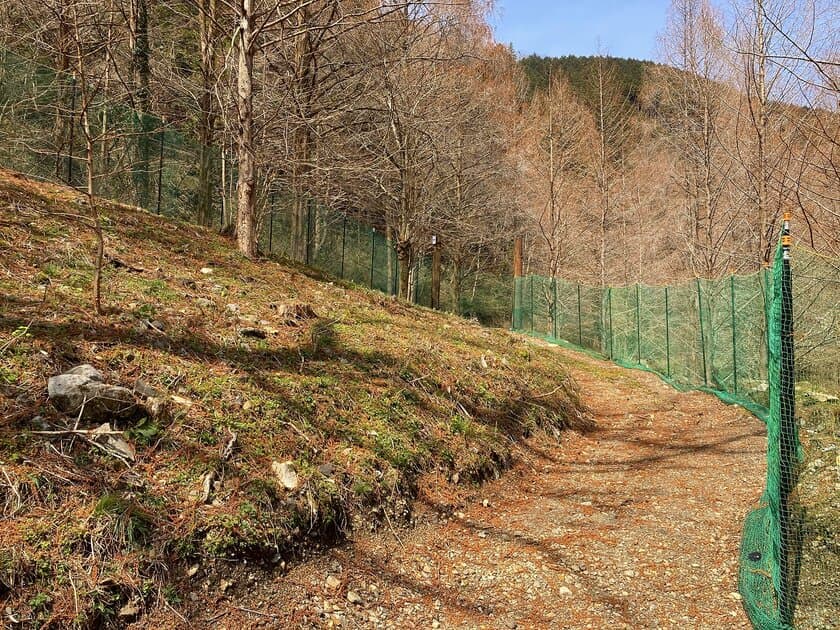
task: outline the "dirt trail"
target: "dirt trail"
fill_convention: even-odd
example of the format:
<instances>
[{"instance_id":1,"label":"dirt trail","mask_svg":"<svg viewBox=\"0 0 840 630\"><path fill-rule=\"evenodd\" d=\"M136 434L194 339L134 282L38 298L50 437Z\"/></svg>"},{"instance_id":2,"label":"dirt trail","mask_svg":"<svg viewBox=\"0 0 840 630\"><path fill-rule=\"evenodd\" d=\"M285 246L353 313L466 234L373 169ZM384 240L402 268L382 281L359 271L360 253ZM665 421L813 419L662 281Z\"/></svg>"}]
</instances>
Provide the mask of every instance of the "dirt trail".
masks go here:
<instances>
[{"instance_id":1,"label":"dirt trail","mask_svg":"<svg viewBox=\"0 0 840 630\"><path fill-rule=\"evenodd\" d=\"M652 375L623 369L558 349L569 362L600 427L589 435L568 434L555 446L535 439L528 447L515 471L475 492L474 499L450 518L430 518L413 530L367 536L266 582L234 586L235 600L220 597L216 609L207 613L213 627L521 628L749 628L736 593L737 563L740 528L747 509L759 497L763 479L764 432L760 423L747 413L701 393L680 394Z\"/></svg>"}]
</instances>

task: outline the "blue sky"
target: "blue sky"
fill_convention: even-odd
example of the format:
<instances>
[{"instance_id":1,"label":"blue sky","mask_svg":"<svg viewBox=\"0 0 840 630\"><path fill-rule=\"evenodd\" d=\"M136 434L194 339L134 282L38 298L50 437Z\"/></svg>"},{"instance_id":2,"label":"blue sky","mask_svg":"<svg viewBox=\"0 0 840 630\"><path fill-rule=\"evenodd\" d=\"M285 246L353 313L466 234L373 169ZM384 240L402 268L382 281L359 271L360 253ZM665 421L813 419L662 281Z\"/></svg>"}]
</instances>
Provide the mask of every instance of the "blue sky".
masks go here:
<instances>
[{"instance_id":1,"label":"blue sky","mask_svg":"<svg viewBox=\"0 0 840 630\"><path fill-rule=\"evenodd\" d=\"M566 0L498 0L496 15L493 20L497 42L513 45L514 49L523 55L535 53L545 56L578 55L590 55L598 51L599 41L603 51L613 56L647 59L655 59L657 35L663 30L669 0L592 0L579 2Z\"/></svg>"}]
</instances>

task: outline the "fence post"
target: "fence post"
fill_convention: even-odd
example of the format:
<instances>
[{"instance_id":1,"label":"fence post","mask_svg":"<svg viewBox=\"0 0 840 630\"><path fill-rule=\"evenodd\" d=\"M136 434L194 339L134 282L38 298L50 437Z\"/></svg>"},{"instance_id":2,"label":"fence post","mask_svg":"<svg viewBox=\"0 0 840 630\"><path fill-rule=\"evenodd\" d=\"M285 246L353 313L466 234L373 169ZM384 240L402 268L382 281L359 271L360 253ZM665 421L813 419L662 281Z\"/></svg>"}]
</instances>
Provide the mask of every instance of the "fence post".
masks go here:
<instances>
[{"instance_id":1,"label":"fence post","mask_svg":"<svg viewBox=\"0 0 840 630\"><path fill-rule=\"evenodd\" d=\"M798 564L796 559L797 550L793 547L802 541L797 538L797 517L790 507L790 496L796 486L798 462L798 440L795 413L795 368L793 326L793 302L790 257L791 238L790 233L790 213L785 212L781 239L782 253L779 294L781 299L779 322L780 363L779 368L779 505L780 535L779 568L781 575L780 583L779 606L781 621L792 628L797 596Z\"/></svg>"},{"instance_id":2,"label":"fence post","mask_svg":"<svg viewBox=\"0 0 840 630\"><path fill-rule=\"evenodd\" d=\"M513 306L511 316L511 327L515 330L520 330L524 328L522 319L523 297L522 275L523 270L522 257L522 248L523 246L522 237L515 237L514 242L513 269L514 284L513 282L514 289Z\"/></svg>"},{"instance_id":3,"label":"fence post","mask_svg":"<svg viewBox=\"0 0 840 630\"><path fill-rule=\"evenodd\" d=\"M391 241L387 241L387 246L393 248L392 262L393 260L392 267L393 267L392 274L392 279L391 294L395 296L398 294L399 272L399 261L396 248Z\"/></svg>"},{"instance_id":4,"label":"fence post","mask_svg":"<svg viewBox=\"0 0 840 630\"><path fill-rule=\"evenodd\" d=\"M306 229L305 252L305 264L310 267L311 259L312 235L312 199L308 197L307 200L307 222Z\"/></svg>"},{"instance_id":5,"label":"fence post","mask_svg":"<svg viewBox=\"0 0 840 630\"><path fill-rule=\"evenodd\" d=\"M345 270L345 262L346 242L347 220L347 216L346 211L343 216L342 235L341 263L340 268L340 277L344 280Z\"/></svg>"},{"instance_id":6,"label":"fence post","mask_svg":"<svg viewBox=\"0 0 840 630\"><path fill-rule=\"evenodd\" d=\"M733 371L734 391L737 396L738 390L737 359L737 347L736 324L736 307L735 284L735 275L730 275L731 319L732 344L733 366Z\"/></svg>"},{"instance_id":7,"label":"fence post","mask_svg":"<svg viewBox=\"0 0 840 630\"><path fill-rule=\"evenodd\" d=\"M163 178L164 147L165 139L165 130L162 128L159 132L159 159L158 172L157 207L156 213L160 216L161 212L162 186Z\"/></svg>"},{"instance_id":8,"label":"fence post","mask_svg":"<svg viewBox=\"0 0 840 630\"><path fill-rule=\"evenodd\" d=\"M557 282L557 278L552 276L553 292L553 339L558 339L558 303Z\"/></svg>"},{"instance_id":9,"label":"fence post","mask_svg":"<svg viewBox=\"0 0 840 630\"><path fill-rule=\"evenodd\" d=\"M532 335L534 332L534 290L533 283L534 277L532 273L529 277L530 299L530 331Z\"/></svg>"},{"instance_id":10,"label":"fence post","mask_svg":"<svg viewBox=\"0 0 840 630\"><path fill-rule=\"evenodd\" d=\"M419 305L419 293L420 275L422 267L422 258L418 255L416 264L415 269L414 294L414 303Z\"/></svg>"},{"instance_id":11,"label":"fence post","mask_svg":"<svg viewBox=\"0 0 840 630\"><path fill-rule=\"evenodd\" d=\"M614 355L613 348L614 344L613 329L612 314L612 310L611 287L607 287L608 309L608 319L609 341L609 357L612 361L614 359Z\"/></svg>"},{"instance_id":12,"label":"fence post","mask_svg":"<svg viewBox=\"0 0 840 630\"><path fill-rule=\"evenodd\" d=\"M641 366L641 348L640 325L640 286L637 282L636 287L636 330L637 352L637 364Z\"/></svg>"},{"instance_id":13,"label":"fence post","mask_svg":"<svg viewBox=\"0 0 840 630\"><path fill-rule=\"evenodd\" d=\"M670 347L670 332L669 309L669 289L666 285L664 289L665 295L665 330L666 352L666 373L669 379L671 377Z\"/></svg>"},{"instance_id":14,"label":"fence post","mask_svg":"<svg viewBox=\"0 0 840 630\"><path fill-rule=\"evenodd\" d=\"M581 291L581 287L580 283L576 283L577 302L578 324L578 330L579 346L583 347L582 340L582 314Z\"/></svg>"},{"instance_id":15,"label":"fence post","mask_svg":"<svg viewBox=\"0 0 840 630\"><path fill-rule=\"evenodd\" d=\"M72 186L73 156L76 104L76 77L74 72L71 78L71 106L70 119L69 142L67 166L67 184Z\"/></svg>"},{"instance_id":16,"label":"fence post","mask_svg":"<svg viewBox=\"0 0 840 630\"><path fill-rule=\"evenodd\" d=\"M371 289L373 289L374 283L374 268L375 246L375 240L376 230L372 226L371 231L371 251L370 262L369 281L369 285Z\"/></svg>"},{"instance_id":17,"label":"fence post","mask_svg":"<svg viewBox=\"0 0 840 630\"><path fill-rule=\"evenodd\" d=\"M269 240L268 247L270 256L273 252L273 226L275 209L276 197L276 193L272 192L270 199L270 205L269 228Z\"/></svg>"},{"instance_id":18,"label":"fence post","mask_svg":"<svg viewBox=\"0 0 840 630\"><path fill-rule=\"evenodd\" d=\"M432 239L433 252L432 257L431 282L431 309L440 310L441 271L441 255L440 246L437 236L433 236Z\"/></svg>"},{"instance_id":19,"label":"fence post","mask_svg":"<svg viewBox=\"0 0 840 630\"><path fill-rule=\"evenodd\" d=\"M698 310L700 329L702 360L704 385L708 388L708 372L707 367L706 344L704 325L704 320L702 302L702 294L700 277L696 279L696 285L698 300Z\"/></svg>"}]
</instances>

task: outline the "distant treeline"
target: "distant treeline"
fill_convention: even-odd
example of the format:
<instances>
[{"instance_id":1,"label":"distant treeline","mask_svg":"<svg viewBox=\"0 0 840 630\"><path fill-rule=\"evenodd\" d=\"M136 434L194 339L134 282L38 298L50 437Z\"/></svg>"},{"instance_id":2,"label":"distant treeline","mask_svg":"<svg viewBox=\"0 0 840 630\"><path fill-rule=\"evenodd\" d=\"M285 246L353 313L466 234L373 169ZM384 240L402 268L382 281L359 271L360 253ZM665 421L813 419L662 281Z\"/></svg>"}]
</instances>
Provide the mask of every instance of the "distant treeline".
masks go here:
<instances>
[{"instance_id":1,"label":"distant treeline","mask_svg":"<svg viewBox=\"0 0 840 630\"><path fill-rule=\"evenodd\" d=\"M538 90L546 90L549 83L549 77L552 72L564 74L573 90L586 100L598 90L592 79L591 65L597 57L591 56L578 56L570 55L559 57L544 57L533 54L523 58L519 62L529 81L529 96ZM634 104L638 103L644 76L646 69L658 65L650 61L613 57L606 57L607 61L613 66L620 86L620 91L625 94L629 102Z\"/></svg>"}]
</instances>

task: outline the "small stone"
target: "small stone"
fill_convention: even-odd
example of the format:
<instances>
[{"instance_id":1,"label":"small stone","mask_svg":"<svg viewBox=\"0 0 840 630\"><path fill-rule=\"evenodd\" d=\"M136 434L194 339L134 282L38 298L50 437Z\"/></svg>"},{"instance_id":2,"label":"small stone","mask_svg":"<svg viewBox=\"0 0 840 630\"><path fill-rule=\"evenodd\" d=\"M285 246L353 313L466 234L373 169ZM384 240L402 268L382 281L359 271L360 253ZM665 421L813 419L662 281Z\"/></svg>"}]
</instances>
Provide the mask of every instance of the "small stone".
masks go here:
<instances>
[{"instance_id":1,"label":"small stone","mask_svg":"<svg viewBox=\"0 0 840 630\"><path fill-rule=\"evenodd\" d=\"M346 597L348 602L352 604L358 605L362 603L362 599L355 591L349 590Z\"/></svg>"},{"instance_id":2,"label":"small stone","mask_svg":"<svg viewBox=\"0 0 840 630\"><path fill-rule=\"evenodd\" d=\"M138 615L140 611L140 609L136 600L134 600L121 607L117 615L122 618L134 617Z\"/></svg>"},{"instance_id":3,"label":"small stone","mask_svg":"<svg viewBox=\"0 0 840 630\"><path fill-rule=\"evenodd\" d=\"M572 596L572 592L569 588L565 586L561 586L558 590L558 594L562 596Z\"/></svg>"},{"instance_id":4,"label":"small stone","mask_svg":"<svg viewBox=\"0 0 840 630\"><path fill-rule=\"evenodd\" d=\"M431 626L434 629L440 628L440 622L436 619L432 621Z\"/></svg>"},{"instance_id":5,"label":"small stone","mask_svg":"<svg viewBox=\"0 0 840 630\"><path fill-rule=\"evenodd\" d=\"M209 267L204 267L200 269L200 272L204 275L210 275L214 273L214 269Z\"/></svg>"},{"instance_id":6,"label":"small stone","mask_svg":"<svg viewBox=\"0 0 840 630\"><path fill-rule=\"evenodd\" d=\"M133 393L127 388L105 384L100 380L102 375L89 366L79 366L77 374L72 372L52 377L48 381L48 395L51 402L60 411L74 415L81 413L82 420L99 421L108 419L112 416L124 416L133 410L135 404Z\"/></svg>"},{"instance_id":7,"label":"small stone","mask_svg":"<svg viewBox=\"0 0 840 630\"><path fill-rule=\"evenodd\" d=\"M294 463L291 461L281 463L276 461L273 461L271 467L279 483L288 490L296 490L300 485L300 481L296 471Z\"/></svg>"},{"instance_id":8,"label":"small stone","mask_svg":"<svg viewBox=\"0 0 840 630\"><path fill-rule=\"evenodd\" d=\"M192 577L196 575L199 570L199 565L193 565L188 569L187 574L188 577Z\"/></svg>"},{"instance_id":9,"label":"small stone","mask_svg":"<svg viewBox=\"0 0 840 630\"><path fill-rule=\"evenodd\" d=\"M484 499L482 502L482 506L486 508L490 506L490 502L488 499Z\"/></svg>"},{"instance_id":10,"label":"small stone","mask_svg":"<svg viewBox=\"0 0 840 630\"><path fill-rule=\"evenodd\" d=\"M336 590L341 586L341 581L335 576L329 575L326 579L326 585L328 589L332 590Z\"/></svg>"},{"instance_id":11,"label":"small stone","mask_svg":"<svg viewBox=\"0 0 840 630\"><path fill-rule=\"evenodd\" d=\"M271 305L278 311L278 315L285 325L297 325L297 322L305 320L317 319L317 315L309 304L301 303L294 303L290 304Z\"/></svg>"},{"instance_id":12,"label":"small stone","mask_svg":"<svg viewBox=\"0 0 840 630\"><path fill-rule=\"evenodd\" d=\"M164 392L141 379L136 379L134 386L134 393L143 398L160 398L164 396Z\"/></svg>"},{"instance_id":13,"label":"small stone","mask_svg":"<svg viewBox=\"0 0 840 630\"><path fill-rule=\"evenodd\" d=\"M233 582L229 580L222 580L220 584L219 589L221 593L225 593L233 584Z\"/></svg>"},{"instance_id":14,"label":"small stone","mask_svg":"<svg viewBox=\"0 0 840 630\"><path fill-rule=\"evenodd\" d=\"M318 470L322 475L326 477L332 477L335 471L335 466L330 463L326 463L318 466Z\"/></svg>"}]
</instances>

